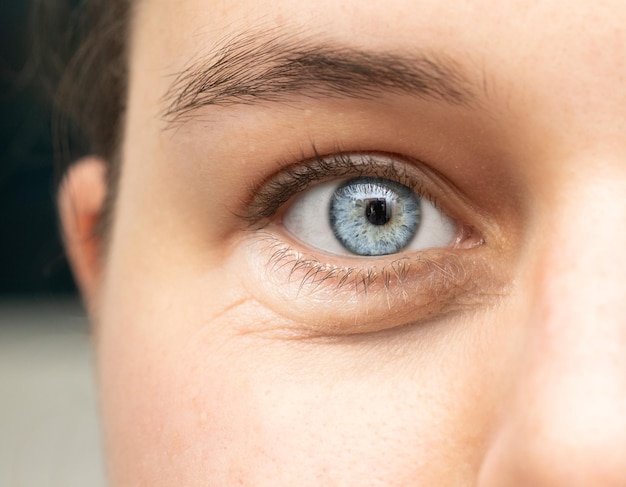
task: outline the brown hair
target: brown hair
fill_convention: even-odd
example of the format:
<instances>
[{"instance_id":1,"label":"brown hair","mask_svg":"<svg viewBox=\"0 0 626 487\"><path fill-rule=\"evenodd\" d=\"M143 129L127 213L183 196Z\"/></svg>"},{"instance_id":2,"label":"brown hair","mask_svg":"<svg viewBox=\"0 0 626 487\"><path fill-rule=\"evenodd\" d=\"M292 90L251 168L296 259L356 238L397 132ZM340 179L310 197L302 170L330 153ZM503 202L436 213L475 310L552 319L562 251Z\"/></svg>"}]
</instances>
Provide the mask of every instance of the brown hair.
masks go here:
<instances>
[{"instance_id":1,"label":"brown hair","mask_svg":"<svg viewBox=\"0 0 626 487\"><path fill-rule=\"evenodd\" d=\"M131 19L131 0L84 0L79 2L68 0L49 2L40 1L35 8L36 24L43 40L54 47L44 45L40 51L44 54L41 61L46 72L53 75L52 80L54 109L53 126L59 181L73 160L87 153L98 155L108 162L108 195L101 226L106 227L110 219L119 170L119 150L123 131L127 92L127 49Z\"/></svg>"}]
</instances>

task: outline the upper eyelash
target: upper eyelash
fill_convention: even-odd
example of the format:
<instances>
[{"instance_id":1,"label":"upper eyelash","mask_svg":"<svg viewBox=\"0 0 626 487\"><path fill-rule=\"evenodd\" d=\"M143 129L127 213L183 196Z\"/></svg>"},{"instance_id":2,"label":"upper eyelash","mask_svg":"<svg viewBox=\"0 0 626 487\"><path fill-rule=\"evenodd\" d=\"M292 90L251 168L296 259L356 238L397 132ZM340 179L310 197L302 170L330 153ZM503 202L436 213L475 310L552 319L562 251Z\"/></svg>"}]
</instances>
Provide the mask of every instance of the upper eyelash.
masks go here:
<instances>
[{"instance_id":1,"label":"upper eyelash","mask_svg":"<svg viewBox=\"0 0 626 487\"><path fill-rule=\"evenodd\" d=\"M275 215L281 207L295 195L305 190L313 184L337 178L373 175L393 180L410 187L423 197L427 197L434 204L438 207L436 199L425 192L423 182L410 175L406 169L402 170L399 166L381 161L381 155L366 154L358 153L359 159L365 162L356 162L356 153L339 152L326 156L320 155L314 147L314 157L296 164L289 164L277 175L264 183L259 187L252 190L251 200L242 218L252 227ZM384 155L387 160L393 156Z\"/></svg>"}]
</instances>

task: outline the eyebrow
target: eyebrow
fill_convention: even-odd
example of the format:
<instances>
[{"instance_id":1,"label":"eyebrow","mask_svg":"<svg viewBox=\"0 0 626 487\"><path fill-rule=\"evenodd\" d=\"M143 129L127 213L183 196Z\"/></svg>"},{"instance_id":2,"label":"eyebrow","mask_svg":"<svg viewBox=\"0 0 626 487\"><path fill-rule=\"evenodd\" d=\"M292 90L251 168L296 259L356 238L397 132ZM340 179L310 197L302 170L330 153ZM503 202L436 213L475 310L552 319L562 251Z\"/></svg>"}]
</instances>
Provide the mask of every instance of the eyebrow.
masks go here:
<instances>
[{"instance_id":1,"label":"eyebrow","mask_svg":"<svg viewBox=\"0 0 626 487\"><path fill-rule=\"evenodd\" d=\"M298 95L313 98L342 98L375 99L386 93L403 94L423 99L458 105L466 105L476 98L471 82L457 63L447 56L423 52L408 54L368 51L315 39L304 39L291 35L270 35L266 33L246 33L223 41L208 58L192 64L176 75L164 98L165 105L164 118L169 124L184 121L197 109L209 106L251 105L266 102L282 102Z\"/></svg>"}]
</instances>

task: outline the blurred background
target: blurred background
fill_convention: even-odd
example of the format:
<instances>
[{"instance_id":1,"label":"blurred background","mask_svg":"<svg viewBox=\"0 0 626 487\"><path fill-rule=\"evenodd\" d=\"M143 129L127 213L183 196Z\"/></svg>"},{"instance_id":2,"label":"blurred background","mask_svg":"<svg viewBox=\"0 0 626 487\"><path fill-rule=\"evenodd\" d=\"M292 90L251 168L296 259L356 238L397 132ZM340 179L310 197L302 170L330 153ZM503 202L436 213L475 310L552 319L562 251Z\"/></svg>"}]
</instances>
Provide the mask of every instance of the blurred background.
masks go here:
<instances>
[{"instance_id":1,"label":"blurred background","mask_svg":"<svg viewBox=\"0 0 626 487\"><path fill-rule=\"evenodd\" d=\"M0 399L0 486L49 486L84 487L104 485L89 327L77 295L60 240L54 202L56 181L51 130L51 107L42 88L34 32L35 28L31 14L33 0L0 0Z\"/></svg>"}]
</instances>

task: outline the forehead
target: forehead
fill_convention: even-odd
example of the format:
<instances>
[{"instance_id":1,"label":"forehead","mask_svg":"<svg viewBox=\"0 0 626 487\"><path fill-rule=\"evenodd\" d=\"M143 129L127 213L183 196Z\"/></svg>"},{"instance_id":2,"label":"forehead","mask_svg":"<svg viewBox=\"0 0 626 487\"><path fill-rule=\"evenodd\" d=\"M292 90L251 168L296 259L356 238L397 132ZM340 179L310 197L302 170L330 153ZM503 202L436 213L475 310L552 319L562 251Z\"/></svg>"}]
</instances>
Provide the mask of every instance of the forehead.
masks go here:
<instances>
[{"instance_id":1,"label":"forehead","mask_svg":"<svg viewBox=\"0 0 626 487\"><path fill-rule=\"evenodd\" d=\"M162 0L151 2L139 2L137 6L138 28L153 28L160 32L151 41L162 48L179 55L182 49L200 53L210 50L212 41L250 30L286 30L306 36L319 35L349 44L357 44L368 48L427 47L449 49L460 54L490 55L505 49L513 54L532 53L532 59L541 59L543 54L578 54L580 59L599 65L607 55L624 53L624 22L626 18L626 5L619 0L583 1L546 0L536 1L526 0L493 2L486 0L451 1L427 0L349 1L260 0L240 1L192 0Z\"/></svg>"},{"instance_id":2,"label":"forehead","mask_svg":"<svg viewBox=\"0 0 626 487\"><path fill-rule=\"evenodd\" d=\"M130 111L149 112L151 117L168 109L163 104L177 77L191 66L219 58L233 45L261 45L271 39L287 37L292 45L320 42L326 45L337 45L377 54L389 52L408 56L425 52L451 60L486 98L484 106L494 117L506 119L514 131L523 125L535 127L539 134L558 134L565 123L575 144L590 145L597 134L612 135L620 143L624 128L621 121L626 110L626 91L622 88L626 73L626 4L619 0L565 2L560 0L490 2L486 0L454 1L426 1L394 0L383 2L342 1L258 0L250 1L162 0L138 3L131 54Z\"/></svg>"},{"instance_id":3,"label":"forehead","mask_svg":"<svg viewBox=\"0 0 626 487\"><path fill-rule=\"evenodd\" d=\"M145 60L147 50L156 56L152 64L165 75L177 72L195 59L212 55L216 46L235 36L263 32L288 33L294 37L315 38L378 51L409 51L418 49L444 52L464 63L487 79L496 73L510 83L535 84L539 81L548 90L561 89L575 82L577 86L599 87L608 78L626 75L625 44L626 4L619 0L565 2L560 0L490 2L486 0L456 1L434 1L390 0L385 2L276 0L230 1L187 0L183 1L162 0L153 2L139 2L137 10L135 46Z\"/></svg>"}]
</instances>

